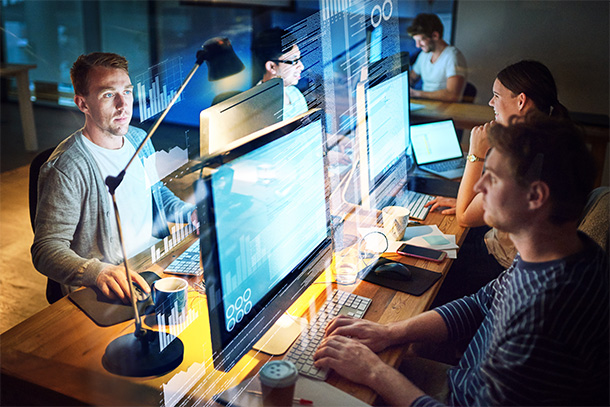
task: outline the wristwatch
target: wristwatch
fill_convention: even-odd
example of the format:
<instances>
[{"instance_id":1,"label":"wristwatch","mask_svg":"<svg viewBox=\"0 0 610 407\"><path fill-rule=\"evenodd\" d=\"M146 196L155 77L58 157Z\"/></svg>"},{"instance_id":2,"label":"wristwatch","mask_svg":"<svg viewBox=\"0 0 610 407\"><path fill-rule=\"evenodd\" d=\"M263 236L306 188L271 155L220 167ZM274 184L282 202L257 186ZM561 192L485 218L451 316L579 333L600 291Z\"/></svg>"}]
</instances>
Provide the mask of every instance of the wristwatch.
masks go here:
<instances>
[{"instance_id":1,"label":"wristwatch","mask_svg":"<svg viewBox=\"0 0 610 407\"><path fill-rule=\"evenodd\" d=\"M484 161L484 159L477 156L473 154L469 154L467 157L467 160L471 162Z\"/></svg>"}]
</instances>

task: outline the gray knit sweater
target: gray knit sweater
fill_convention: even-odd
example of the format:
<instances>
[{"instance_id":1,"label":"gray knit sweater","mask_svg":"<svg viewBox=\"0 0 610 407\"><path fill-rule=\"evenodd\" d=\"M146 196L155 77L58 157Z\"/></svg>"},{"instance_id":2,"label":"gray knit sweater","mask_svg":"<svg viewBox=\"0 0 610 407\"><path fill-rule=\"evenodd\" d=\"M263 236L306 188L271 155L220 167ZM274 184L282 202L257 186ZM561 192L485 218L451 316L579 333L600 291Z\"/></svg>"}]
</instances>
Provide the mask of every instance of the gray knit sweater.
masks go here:
<instances>
[{"instance_id":1,"label":"gray knit sweater","mask_svg":"<svg viewBox=\"0 0 610 407\"><path fill-rule=\"evenodd\" d=\"M60 143L47 162L41 167L38 185L38 200L35 224L35 236L31 251L34 265L39 272L64 285L62 289L66 294L78 287L95 285L98 274L106 266L119 264L123 259L112 210L112 204L108 190L93 157L81 139L82 132L79 130ZM168 222L188 222L194 206L184 203L168 189L159 182L152 187L153 205L153 235L159 239L169 234ZM130 127L125 137L136 149L146 135L142 129ZM140 160L156 152L151 142L147 142L139 155ZM183 219L174 219L175 213L183 213Z\"/></svg>"}]
</instances>

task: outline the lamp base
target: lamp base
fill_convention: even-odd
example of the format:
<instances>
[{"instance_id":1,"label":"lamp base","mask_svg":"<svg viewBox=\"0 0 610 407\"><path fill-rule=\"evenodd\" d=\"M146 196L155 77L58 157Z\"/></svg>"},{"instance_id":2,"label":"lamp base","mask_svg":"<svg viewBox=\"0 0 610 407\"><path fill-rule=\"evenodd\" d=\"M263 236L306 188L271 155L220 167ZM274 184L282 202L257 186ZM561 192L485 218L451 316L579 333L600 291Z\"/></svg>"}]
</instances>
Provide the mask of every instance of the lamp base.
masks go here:
<instances>
[{"instance_id":1,"label":"lamp base","mask_svg":"<svg viewBox=\"0 0 610 407\"><path fill-rule=\"evenodd\" d=\"M103 366L110 372L116 374L125 376L140 377L159 375L164 374L176 368L182 362L184 353L184 346L181 340L176 337L170 336L168 345L160 351L159 332L146 329L139 337L133 333L118 337L109 344L102 359Z\"/></svg>"}]
</instances>

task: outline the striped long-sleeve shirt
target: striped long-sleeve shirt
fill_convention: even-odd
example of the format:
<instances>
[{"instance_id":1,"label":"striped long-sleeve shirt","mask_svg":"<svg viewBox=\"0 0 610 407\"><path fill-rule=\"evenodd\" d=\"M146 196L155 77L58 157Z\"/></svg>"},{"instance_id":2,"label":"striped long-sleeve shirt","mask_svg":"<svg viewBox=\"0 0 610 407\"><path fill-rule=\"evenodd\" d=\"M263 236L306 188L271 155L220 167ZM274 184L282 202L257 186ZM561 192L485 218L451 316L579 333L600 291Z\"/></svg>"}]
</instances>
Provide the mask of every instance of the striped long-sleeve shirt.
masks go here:
<instances>
[{"instance_id":1,"label":"striped long-sleeve shirt","mask_svg":"<svg viewBox=\"0 0 610 407\"><path fill-rule=\"evenodd\" d=\"M517 257L511 267L473 296L465 297L435 309L443 318L449 330L449 340L472 339L460 363L448 372L451 405L473 406L592 405L608 405L609 365L608 359L609 341L609 264L607 255L585 235L580 234L586 243L586 250L561 260L542 263L529 263ZM414 401L413 406L437 406L438 402L426 395Z\"/></svg>"}]
</instances>

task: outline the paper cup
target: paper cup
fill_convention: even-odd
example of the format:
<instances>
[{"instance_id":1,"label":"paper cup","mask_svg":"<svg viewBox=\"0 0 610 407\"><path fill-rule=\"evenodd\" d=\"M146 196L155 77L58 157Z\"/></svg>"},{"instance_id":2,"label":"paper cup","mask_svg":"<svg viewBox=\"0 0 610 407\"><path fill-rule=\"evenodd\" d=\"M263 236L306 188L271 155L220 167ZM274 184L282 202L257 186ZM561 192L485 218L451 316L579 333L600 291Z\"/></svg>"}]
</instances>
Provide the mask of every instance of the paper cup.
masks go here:
<instances>
[{"instance_id":1,"label":"paper cup","mask_svg":"<svg viewBox=\"0 0 610 407\"><path fill-rule=\"evenodd\" d=\"M407 208L396 206L389 206L382 209L382 214L384 233L388 239L397 241L402 239L408 225L410 212Z\"/></svg>"},{"instance_id":2,"label":"paper cup","mask_svg":"<svg viewBox=\"0 0 610 407\"><path fill-rule=\"evenodd\" d=\"M292 362L284 360L277 360L266 363L260 370L259 373L263 403L264 406L292 406L293 404L295 385L298 378L298 372L295 366Z\"/></svg>"}]
</instances>

